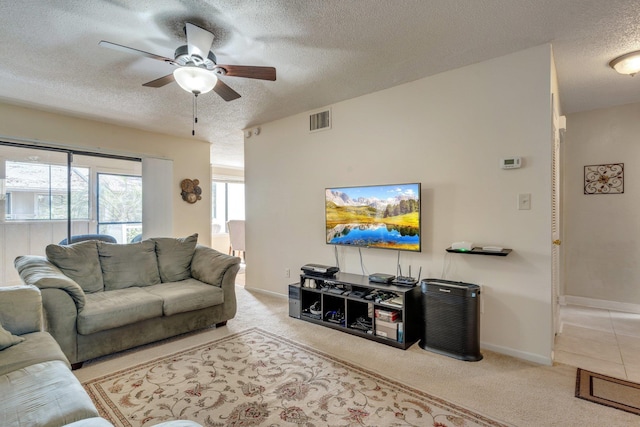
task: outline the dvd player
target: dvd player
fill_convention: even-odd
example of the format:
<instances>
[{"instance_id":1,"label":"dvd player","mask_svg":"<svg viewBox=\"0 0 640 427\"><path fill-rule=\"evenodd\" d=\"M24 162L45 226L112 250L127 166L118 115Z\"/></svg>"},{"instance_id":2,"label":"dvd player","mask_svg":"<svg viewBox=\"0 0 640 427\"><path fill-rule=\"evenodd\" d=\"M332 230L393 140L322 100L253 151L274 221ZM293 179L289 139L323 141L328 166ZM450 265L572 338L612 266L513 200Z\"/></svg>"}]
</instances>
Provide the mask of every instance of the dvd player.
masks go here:
<instances>
[{"instance_id":1,"label":"dvd player","mask_svg":"<svg viewBox=\"0 0 640 427\"><path fill-rule=\"evenodd\" d=\"M335 274L339 272L339 268L336 267L317 264L306 264L300 268L304 274L315 276L326 277L331 277L335 276Z\"/></svg>"},{"instance_id":2,"label":"dvd player","mask_svg":"<svg viewBox=\"0 0 640 427\"><path fill-rule=\"evenodd\" d=\"M393 275L381 273L373 273L375 274L370 274L368 278L370 282L381 283L391 283L395 278L395 276Z\"/></svg>"}]
</instances>

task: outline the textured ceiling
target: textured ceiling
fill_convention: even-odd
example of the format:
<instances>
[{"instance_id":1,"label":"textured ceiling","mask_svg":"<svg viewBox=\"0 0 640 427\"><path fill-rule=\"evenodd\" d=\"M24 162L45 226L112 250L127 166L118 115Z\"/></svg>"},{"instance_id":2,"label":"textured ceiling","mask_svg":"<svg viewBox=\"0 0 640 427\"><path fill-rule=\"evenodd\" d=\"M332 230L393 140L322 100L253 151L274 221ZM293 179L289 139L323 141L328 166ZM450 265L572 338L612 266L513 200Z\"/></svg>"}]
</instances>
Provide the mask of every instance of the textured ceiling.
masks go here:
<instances>
[{"instance_id":1,"label":"textured ceiling","mask_svg":"<svg viewBox=\"0 0 640 427\"><path fill-rule=\"evenodd\" d=\"M172 65L97 46L101 39L173 58L175 48L185 43L183 24L191 21L216 35L212 49L222 64L275 66L277 70L277 82L228 77L222 79L243 97L227 103L213 92L199 97L196 137L211 142L213 164L243 167L243 136L242 129L502 55L546 43L552 43L557 67L563 113L568 113L640 101L640 77L620 76L608 67L609 60L620 54L640 49L640 5L635 0L207 0L65 0L31 1L0 0L0 101L33 107L190 138L192 121L192 97L174 83L158 89L143 87L144 83L172 72Z\"/></svg>"}]
</instances>

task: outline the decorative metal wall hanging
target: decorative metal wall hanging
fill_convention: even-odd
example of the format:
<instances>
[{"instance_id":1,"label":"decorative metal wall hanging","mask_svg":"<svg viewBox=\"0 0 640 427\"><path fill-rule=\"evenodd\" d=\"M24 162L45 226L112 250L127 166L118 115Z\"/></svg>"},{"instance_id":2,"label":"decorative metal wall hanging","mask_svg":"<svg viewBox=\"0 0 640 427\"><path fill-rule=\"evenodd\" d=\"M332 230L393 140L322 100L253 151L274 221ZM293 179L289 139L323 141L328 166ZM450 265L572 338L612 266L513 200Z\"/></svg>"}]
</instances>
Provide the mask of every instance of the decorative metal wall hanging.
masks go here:
<instances>
[{"instance_id":1,"label":"decorative metal wall hanging","mask_svg":"<svg viewBox=\"0 0 640 427\"><path fill-rule=\"evenodd\" d=\"M620 194L624 193L624 163L616 163L614 164L592 165L584 166L584 194Z\"/></svg>"},{"instance_id":2,"label":"decorative metal wall hanging","mask_svg":"<svg viewBox=\"0 0 640 427\"><path fill-rule=\"evenodd\" d=\"M187 202L192 204L197 201L202 199L202 191L199 185L199 179L190 180L192 179L185 179L181 181L181 195L183 200Z\"/></svg>"}]
</instances>

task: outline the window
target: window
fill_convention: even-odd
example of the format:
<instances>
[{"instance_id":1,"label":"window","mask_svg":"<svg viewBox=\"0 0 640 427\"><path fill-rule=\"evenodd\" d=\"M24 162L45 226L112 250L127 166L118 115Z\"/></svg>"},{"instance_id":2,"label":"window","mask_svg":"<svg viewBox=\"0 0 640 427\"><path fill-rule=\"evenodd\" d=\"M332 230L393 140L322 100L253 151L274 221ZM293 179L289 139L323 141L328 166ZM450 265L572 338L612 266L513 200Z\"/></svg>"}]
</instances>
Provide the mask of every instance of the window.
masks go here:
<instances>
[{"instance_id":1,"label":"window","mask_svg":"<svg viewBox=\"0 0 640 427\"><path fill-rule=\"evenodd\" d=\"M10 161L5 161L7 204L5 215L5 220L66 220L68 208L67 200L68 196L67 187L67 167L58 165ZM71 219L89 219L89 169L82 167L71 167Z\"/></svg>"},{"instance_id":2,"label":"window","mask_svg":"<svg viewBox=\"0 0 640 427\"><path fill-rule=\"evenodd\" d=\"M245 220L245 184L236 182L214 181L212 183L212 208L213 232L227 232L226 222L231 219L236 219Z\"/></svg>"},{"instance_id":3,"label":"window","mask_svg":"<svg viewBox=\"0 0 640 427\"><path fill-rule=\"evenodd\" d=\"M130 242L142 233L142 176L133 176L98 173L98 233L112 235L120 242Z\"/></svg>"},{"instance_id":4,"label":"window","mask_svg":"<svg viewBox=\"0 0 640 427\"><path fill-rule=\"evenodd\" d=\"M126 243L142 232L142 166L141 159L121 156L77 151L52 147L36 147L25 144L0 141L0 190L5 194L0 199L0 234L14 238L28 233L30 241L59 243L69 236L100 233L112 235L120 243Z\"/></svg>"}]
</instances>

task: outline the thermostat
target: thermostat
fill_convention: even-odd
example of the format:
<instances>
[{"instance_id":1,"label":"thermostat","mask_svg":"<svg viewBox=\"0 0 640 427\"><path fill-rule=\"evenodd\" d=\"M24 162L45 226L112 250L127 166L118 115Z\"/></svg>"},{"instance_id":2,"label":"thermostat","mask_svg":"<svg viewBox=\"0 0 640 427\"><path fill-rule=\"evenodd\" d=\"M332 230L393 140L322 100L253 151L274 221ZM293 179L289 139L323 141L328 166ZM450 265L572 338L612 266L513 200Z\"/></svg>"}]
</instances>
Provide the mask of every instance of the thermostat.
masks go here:
<instances>
[{"instance_id":1,"label":"thermostat","mask_svg":"<svg viewBox=\"0 0 640 427\"><path fill-rule=\"evenodd\" d=\"M522 164L521 158L519 157L512 157L508 158L502 158L500 161L500 165L502 169L513 169L520 168Z\"/></svg>"}]
</instances>

